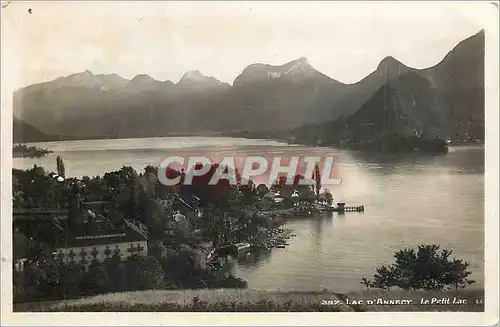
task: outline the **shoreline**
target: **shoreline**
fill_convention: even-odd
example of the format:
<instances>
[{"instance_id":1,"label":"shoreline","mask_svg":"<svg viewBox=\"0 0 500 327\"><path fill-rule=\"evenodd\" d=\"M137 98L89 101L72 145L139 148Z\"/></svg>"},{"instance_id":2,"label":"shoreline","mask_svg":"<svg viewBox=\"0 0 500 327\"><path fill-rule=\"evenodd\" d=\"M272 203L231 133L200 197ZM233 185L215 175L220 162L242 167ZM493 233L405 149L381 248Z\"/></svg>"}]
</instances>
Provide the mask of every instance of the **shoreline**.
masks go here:
<instances>
[{"instance_id":1,"label":"shoreline","mask_svg":"<svg viewBox=\"0 0 500 327\"><path fill-rule=\"evenodd\" d=\"M49 150L44 148L39 148L35 146L28 146L25 144L20 144L22 143L13 146L13 152L12 154L13 158L41 158L53 152Z\"/></svg>"},{"instance_id":2,"label":"shoreline","mask_svg":"<svg viewBox=\"0 0 500 327\"><path fill-rule=\"evenodd\" d=\"M315 147L315 145L304 143L289 143L289 139L281 138L239 136L238 134L231 134L232 132L215 132L211 133L202 134L190 133L174 133L170 135L158 136L130 137L94 137L82 138L78 137L56 138L48 140L28 141L22 143L31 144L59 142L86 141L103 140L123 140L146 139L177 138L186 137L196 137L219 138L232 138L236 139L259 140L276 141L288 145L310 146ZM472 142L458 143L452 143L448 145L454 147L460 146L481 145L485 145L485 140L479 143L470 141ZM347 149L349 147L343 146L333 147L332 145L328 147L343 149Z\"/></svg>"}]
</instances>

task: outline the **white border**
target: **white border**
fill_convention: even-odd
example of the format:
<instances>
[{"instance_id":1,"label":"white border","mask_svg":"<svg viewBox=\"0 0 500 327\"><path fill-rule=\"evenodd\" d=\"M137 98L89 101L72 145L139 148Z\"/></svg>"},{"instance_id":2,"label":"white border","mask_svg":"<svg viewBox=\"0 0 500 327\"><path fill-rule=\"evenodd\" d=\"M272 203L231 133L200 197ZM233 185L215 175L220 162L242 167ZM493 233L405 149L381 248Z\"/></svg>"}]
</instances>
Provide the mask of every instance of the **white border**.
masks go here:
<instances>
[{"instance_id":1,"label":"white border","mask_svg":"<svg viewBox=\"0 0 500 327\"><path fill-rule=\"evenodd\" d=\"M464 15L484 27L486 41L485 80L486 103L485 190L485 296L486 304L484 313L447 312L443 313L416 312L408 313L397 312L353 313L122 313L118 315L113 313L12 313L11 297L12 293L12 273L10 264L4 264L11 255L12 239L10 219L12 212L10 199L11 195L12 93L12 78L20 78L16 53L22 53L22 49L16 41L15 32L8 24L2 23L1 34L2 47L1 52L1 143L1 252L2 256L1 275L1 325L44 325L67 326L72 324L92 326L161 325L286 325L309 326L334 325L353 325L370 326L379 325L422 326L427 325L440 326L497 325L499 320L498 280L499 270L499 259L498 255L499 243L498 233L499 229L499 178L498 174L499 162L499 140L498 136L499 110L499 64L498 2L487 1L483 2L473 1ZM1 10L2 20L8 14L8 10Z\"/></svg>"}]
</instances>

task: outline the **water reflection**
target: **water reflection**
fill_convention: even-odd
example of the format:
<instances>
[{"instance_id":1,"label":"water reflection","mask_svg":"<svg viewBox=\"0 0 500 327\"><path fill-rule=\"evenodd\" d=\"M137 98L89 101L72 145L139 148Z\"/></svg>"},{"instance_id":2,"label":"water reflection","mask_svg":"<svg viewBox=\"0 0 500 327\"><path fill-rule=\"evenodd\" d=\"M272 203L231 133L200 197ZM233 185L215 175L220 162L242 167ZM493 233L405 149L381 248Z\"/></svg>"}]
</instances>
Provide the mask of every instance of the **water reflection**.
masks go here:
<instances>
[{"instance_id":1,"label":"water reflection","mask_svg":"<svg viewBox=\"0 0 500 327\"><path fill-rule=\"evenodd\" d=\"M242 267L249 267L253 266L257 263L263 264L264 263L269 262L271 255L271 250L263 249L260 249L238 256L237 261L238 265Z\"/></svg>"}]
</instances>

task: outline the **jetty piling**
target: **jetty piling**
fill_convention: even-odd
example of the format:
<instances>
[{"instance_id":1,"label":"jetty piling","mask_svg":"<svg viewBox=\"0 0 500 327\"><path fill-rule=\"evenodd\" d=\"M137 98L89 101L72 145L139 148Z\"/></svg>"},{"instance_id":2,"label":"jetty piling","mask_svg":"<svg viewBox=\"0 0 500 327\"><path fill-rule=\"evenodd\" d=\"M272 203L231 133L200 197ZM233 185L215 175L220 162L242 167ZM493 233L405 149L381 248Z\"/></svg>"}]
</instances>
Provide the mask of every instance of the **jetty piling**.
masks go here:
<instances>
[{"instance_id":1,"label":"jetty piling","mask_svg":"<svg viewBox=\"0 0 500 327\"><path fill-rule=\"evenodd\" d=\"M337 203L337 207L334 207L333 210L335 212L339 212L337 213L342 214L346 212L364 212L364 205L356 206L346 206L345 203L341 202L339 203Z\"/></svg>"}]
</instances>

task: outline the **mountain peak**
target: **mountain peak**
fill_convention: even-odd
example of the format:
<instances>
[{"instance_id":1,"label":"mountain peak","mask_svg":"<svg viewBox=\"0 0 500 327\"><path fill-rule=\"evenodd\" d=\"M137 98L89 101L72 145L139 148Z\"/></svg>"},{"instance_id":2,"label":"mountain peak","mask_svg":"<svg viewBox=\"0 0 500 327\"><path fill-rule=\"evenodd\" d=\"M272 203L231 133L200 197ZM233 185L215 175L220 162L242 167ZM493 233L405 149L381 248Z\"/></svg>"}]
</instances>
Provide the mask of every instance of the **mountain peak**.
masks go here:
<instances>
[{"instance_id":1,"label":"mountain peak","mask_svg":"<svg viewBox=\"0 0 500 327\"><path fill-rule=\"evenodd\" d=\"M403 64L393 57L391 56L386 56L379 64L377 68L377 70L386 69L386 68L390 69L394 67L403 66L405 66Z\"/></svg>"},{"instance_id":2,"label":"mountain peak","mask_svg":"<svg viewBox=\"0 0 500 327\"><path fill-rule=\"evenodd\" d=\"M234 83L234 85L241 85L247 83L254 83L256 82L274 80L282 78L286 78L293 81L299 81L303 78L307 78L314 76L318 73L309 63L306 57L301 57L283 65L277 66L265 64L252 64L246 67L243 71L237 78Z\"/></svg>"},{"instance_id":3,"label":"mountain peak","mask_svg":"<svg viewBox=\"0 0 500 327\"><path fill-rule=\"evenodd\" d=\"M270 79L274 79L287 76L292 77L307 77L315 73L314 69L309 63L306 57L301 57L298 59L290 62L280 67L276 67L272 71L268 72L268 76Z\"/></svg>"},{"instance_id":4,"label":"mountain peak","mask_svg":"<svg viewBox=\"0 0 500 327\"><path fill-rule=\"evenodd\" d=\"M378 76L384 76L384 78L393 78L398 77L407 72L411 70L411 69L393 57L391 56L387 56L380 62L374 74Z\"/></svg>"},{"instance_id":5,"label":"mountain peak","mask_svg":"<svg viewBox=\"0 0 500 327\"><path fill-rule=\"evenodd\" d=\"M196 90L210 89L230 86L228 84L224 83L213 77L209 77L204 75L198 70L192 70L194 71L189 71L185 73L177 84L184 88L190 89L194 88Z\"/></svg>"},{"instance_id":6,"label":"mountain peak","mask_svg":"<svg viewBox=\"0 0 500 327\"><path fill-rule=\"evenodd\" d=\"M284 67L288 67L292 66L296 68L308 68L306 69L312 68L308 61L308 59L304 57L301 57L288 63L282 66Z\"/></svg>"},{"instance_id":7,"label":"mountain peak","mask_svg":"<svg viewBox=\"0 0 500 327\"><path fill-rule=\"evenodd\" d=\"M309 65L308 59L305 57L301 57L297 59L292 62L303 65Z\"/></svg>"},{"instance_id":8,"label":"mountain peak","mask_svg":"<svg viewBox=\"0 0 500 327\"><path fill-rule=\"evenodd\" d=\"M82 72L72 74L65 77L61 77L55 80L58 87L68 86L75 87L84 87L89 88L100 87L102 83L97 76L93 74L90 70L86 70Z\"/></svg>"},{"instance_id":9,"label":"mountain peak","mask_svg":"<svg viewBox=\"0 0 500 327\"><path fill-rule=\"evenodd\" d=\"M84 71L76 73L71 74L65 77L61 77L58 79L81 79L92 78L96 76L89 70L84 70Z\"/></svg>"},{"instance_id":10,"label":"mountain peak","mask_svg":"<svg viewBox=\"0 0 500 327\"><path fill-rule=\"evenodd\" d=\"M154 79L147 74L139 74L135 76L131 81L136 82L154 81L155 81Z\"/></svg>"},{"instance_id":11,"label":"mountain peak","mask_svg":"<svg viewBox=\"0 0 500 327\"><path fill-rule=\"evenodd\" d=\"M126 86L128 90L134 92L149 91L159 89L163 84L160 82L156 80L147 74L138 74L128 82Z\"/></svg>"},{"instance_id":12,"label":"mountain peak","mask_svg":"<svg viewBox=\"0 0 500 327\"><path fill-rule=\"evenodd\" d=\"M203 82L209 80L210 78L204 75L198 70L192 70L194 71L189 71L185 73L182 77L179 82L181 84L183 84L187 82Z\"/></svg>"}]
</instances>

